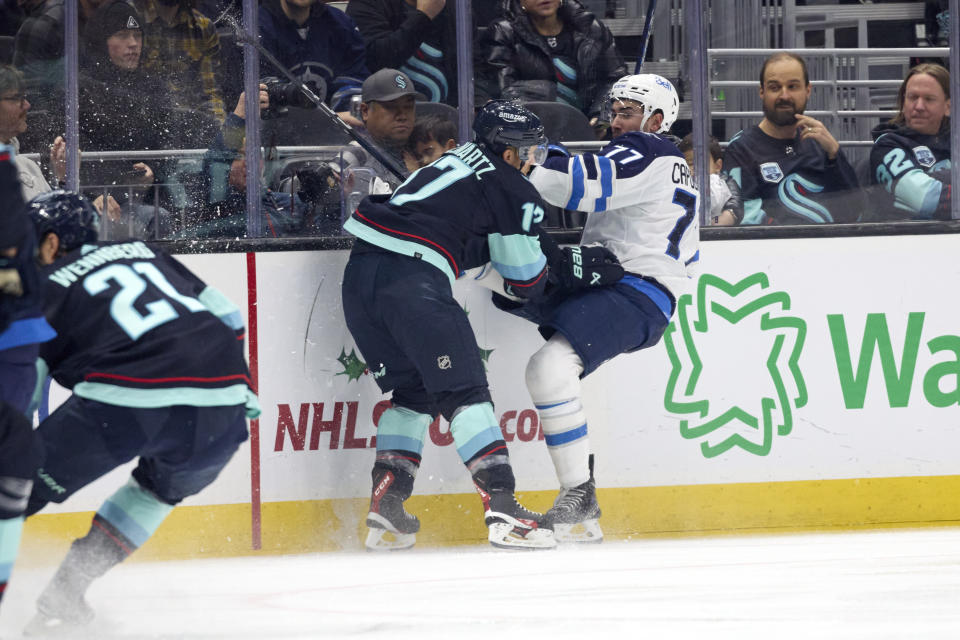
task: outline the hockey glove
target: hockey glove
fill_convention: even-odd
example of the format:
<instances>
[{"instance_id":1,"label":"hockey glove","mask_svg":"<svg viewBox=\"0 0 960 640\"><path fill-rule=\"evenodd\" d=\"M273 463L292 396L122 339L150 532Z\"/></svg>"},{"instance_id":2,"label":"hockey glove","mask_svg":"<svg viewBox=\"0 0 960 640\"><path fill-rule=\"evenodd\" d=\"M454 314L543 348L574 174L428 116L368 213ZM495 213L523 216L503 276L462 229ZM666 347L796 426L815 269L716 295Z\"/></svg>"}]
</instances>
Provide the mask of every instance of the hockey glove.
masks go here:
<instances>
[{"instance_id":1,"label":"hockey glove","mask_svg":"<svg viewBox=\"0 0 960 640\"><path fill-rule=\"evenodd\" d=\"M598 246L576 246L562 248L563 258L557 269L557 276L561 287L571 290L616 283L624 276L624 270L613 253L604 247Z\"/></svg>"}]
</instances>

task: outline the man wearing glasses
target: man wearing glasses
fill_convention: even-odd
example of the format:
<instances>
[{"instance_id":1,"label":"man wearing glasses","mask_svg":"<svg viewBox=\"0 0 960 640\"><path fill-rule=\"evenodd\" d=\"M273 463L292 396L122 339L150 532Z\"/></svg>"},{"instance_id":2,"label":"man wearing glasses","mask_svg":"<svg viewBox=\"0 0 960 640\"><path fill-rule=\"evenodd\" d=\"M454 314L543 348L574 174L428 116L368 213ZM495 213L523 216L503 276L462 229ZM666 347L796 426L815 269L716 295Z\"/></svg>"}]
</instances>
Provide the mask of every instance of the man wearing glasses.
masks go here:
<instances>
[{"instance_id":1,"label":"man wearing glasses","mask_svg":"<svg viewBox=\"0 0 960 640\"><path fill-rule=\"evenodd\" d=\"M24 92L24 83L22 74L12 67L0 64L0 143L11 146L15 151L14 162L16 166L22 194L25 201L51 190L50 186L36 162L19 154L20 144L17 136L23 134L27 128L27 114L32 106ZM64 148L62 139L58 138L51 153L51 159L63 154Z\"/></svg>"}]
</instances>

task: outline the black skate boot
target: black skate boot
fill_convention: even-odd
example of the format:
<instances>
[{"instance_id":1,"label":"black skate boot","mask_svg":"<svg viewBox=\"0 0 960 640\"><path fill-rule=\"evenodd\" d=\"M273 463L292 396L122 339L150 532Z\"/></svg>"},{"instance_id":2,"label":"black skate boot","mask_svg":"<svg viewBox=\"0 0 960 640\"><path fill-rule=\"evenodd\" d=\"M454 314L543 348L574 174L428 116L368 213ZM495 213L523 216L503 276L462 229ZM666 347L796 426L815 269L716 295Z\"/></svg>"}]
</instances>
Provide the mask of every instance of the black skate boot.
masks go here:
<instances>
[{"instance_id":1,"label":"black skate boot","mask_svg":"<svg viewBox=\"0 0 960 640\"><path fill-rule=\"evenodd\" d=\"M408 549L415 544L415 534L419 531L420 523L417 517L405 511L403 503L412 493L413 476L399 469L383 466L378 463L373 468L373 491L366 521L369 530L365 545L367 549L375 551Z\"/></svg>"},{"instance_id":2,"label":"black skate boot","mask_svg":"<svg viewBox=\"0 0 960 640\"><path fill-rule=\"evenodd\" d=\"M488 539L493 547L508 549L548 549L557 546L552 534L549 530L540 528L539 523L542 514L527 509L518 503L512 488L513 482L512 470L507 466L509 473L509 482L499 483L491 479L504 471L495 466L474 474L475 487L483 502L485 522L489 530Z\"/></svg>"},{"instance_id":3,"label":"black skate boot","mask_svg":"<svg viewBox=\"0 0 960 640\"><path fill-rule=\"evenodd\" d=\"M596 497L596 489L593 474L593 455L591 454L588 462L590 474L589 480L573 488L562 488L552 508L547 511L542 520L542 526L552 529L558 542L595 543L602 542L603 535L598 523L601 513Z\"/></svg>"}]
</instances>

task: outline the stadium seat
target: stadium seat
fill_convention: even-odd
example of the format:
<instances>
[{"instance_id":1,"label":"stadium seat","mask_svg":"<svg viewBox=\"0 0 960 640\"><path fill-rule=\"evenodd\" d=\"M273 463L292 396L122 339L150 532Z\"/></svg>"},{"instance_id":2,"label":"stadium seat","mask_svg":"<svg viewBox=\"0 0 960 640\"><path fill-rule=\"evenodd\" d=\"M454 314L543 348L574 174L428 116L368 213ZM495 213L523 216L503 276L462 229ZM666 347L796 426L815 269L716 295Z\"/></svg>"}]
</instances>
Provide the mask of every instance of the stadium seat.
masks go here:
<instances>
[{"instance_id":1,"label":"stadium seat","mask_svg":"<svg viewBox=\"0 0 960 640\"><path fill-rule=\"evenodd\" d=\"M11 64L13 60L15 44L15 36L0 36L0 63L5 64Z\"/></svg>"},{"instance_id":2,"label":"stadium seat","mask_svg":"<svg viewBox=\"0 0 960 640\"><path fill-rule=\"evenodd\" d=\"M580 141L595 141L596 137L587 117L579 110L565 103L532 101L524 103L528 109L538 115L542 121L545 129L545 133L551 142Z\"/></svg>"}]
</instances>

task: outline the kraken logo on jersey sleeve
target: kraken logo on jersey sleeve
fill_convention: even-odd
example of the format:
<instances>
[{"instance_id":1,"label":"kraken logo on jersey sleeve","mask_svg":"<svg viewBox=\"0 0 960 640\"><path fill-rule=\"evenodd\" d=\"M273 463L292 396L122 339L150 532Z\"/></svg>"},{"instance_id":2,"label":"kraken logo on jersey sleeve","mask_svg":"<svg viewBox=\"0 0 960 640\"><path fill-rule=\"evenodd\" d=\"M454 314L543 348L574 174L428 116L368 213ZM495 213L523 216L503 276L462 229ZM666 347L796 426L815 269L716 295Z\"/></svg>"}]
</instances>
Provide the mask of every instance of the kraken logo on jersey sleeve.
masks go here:
<instances>
[{"instance_id":1,"label":"kraken logo on jersey sleeve","mask_svg":"<svg viewBox=\"0 0 960 640\"><path fill-rule=\"evenodd\" d=\"M761 175L764 181L772 183L778 183L783 179L784 175L782 170L778 163L774 162L760 164L760 169Z\"/></svg>"},{"instance_id":2,"label":"kraken logo on jersey sleeve","mask_svg":"<svg viewBox=\"0 0 960 640\"><path fill-rule=\"evenodd\" d=\"M918 146L912 149L918 163L925 168L929 168L935 164L936 158L930 149L926 146Z\"/></svg>"}]
</instances>

